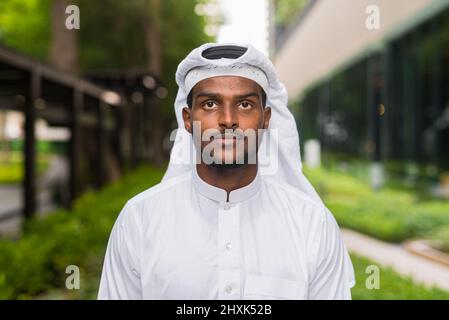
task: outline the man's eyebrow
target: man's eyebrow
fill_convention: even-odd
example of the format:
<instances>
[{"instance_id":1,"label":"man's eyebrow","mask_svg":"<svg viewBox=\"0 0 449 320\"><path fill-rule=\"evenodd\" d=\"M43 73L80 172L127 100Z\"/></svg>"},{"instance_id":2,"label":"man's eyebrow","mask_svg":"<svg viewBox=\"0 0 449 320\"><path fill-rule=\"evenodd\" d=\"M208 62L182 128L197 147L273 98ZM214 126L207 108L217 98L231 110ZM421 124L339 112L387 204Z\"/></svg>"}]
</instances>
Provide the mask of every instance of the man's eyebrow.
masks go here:
<instances>
[{"instance_id":1,"label":"man's eyebrow","mask_svg":"<svg viewBox=\"0 0 449 320\"><path fill-rule=\"evenodd\" d=\"M237 99L243 99L251 97L255 97L259 98L260 96L260 94L256 92L252 92L245 94L236 96Z\"/></svg>"},{"instance_id":2,"label":"man's eyebrow","mask_svg":"<svg viewBox=\"0 0 449 320\"><path fill-rule=\"evenodd\" d=\"M200 92L195 95L196 100L197 99L203 97L210 99L218 100L222 99L222 95L216 93L208 92ZM260 94L256 92L250 92L245 94L239 95L237 95L233 98L236 100L241 100L252 97L256 97L259 98L260 96Z\"/></svg>"},{"instance_id":3,"label":"man's eyebrow","mask_svg":"<svg viewBox=\"0 0 449 320\"><path fill-rule=\"evenodd\" d=\"M200 92L196 94L195 93L195 98L204 97L215 99L218 99L222 96L220 95L215 93L205 92Z\"/></svg>"}]
</instances>

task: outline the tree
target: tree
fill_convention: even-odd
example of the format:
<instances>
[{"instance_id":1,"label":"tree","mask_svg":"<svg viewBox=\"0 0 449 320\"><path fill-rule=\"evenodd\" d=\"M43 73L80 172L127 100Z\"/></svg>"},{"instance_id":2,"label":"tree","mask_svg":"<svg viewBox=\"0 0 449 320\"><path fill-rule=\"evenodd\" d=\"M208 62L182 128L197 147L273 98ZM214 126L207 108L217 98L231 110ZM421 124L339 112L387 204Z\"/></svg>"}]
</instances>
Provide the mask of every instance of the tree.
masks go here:
<instances>
[{"instance_id":1,"label":"tree","mask_svg":"<svg viewBox=\"0 0 449 320\"><path fill-rule=\"evenodd\" d=\"M51 0L0 0L0 41L6 45L17 49L25 53L41 59L46 59L48 56L48 50L50 38L50 17L49 13Z\"/></svg>"},{"instance_id":2,"label":"tree","mask_svg":"<svg viewBox=\"0 0 449 320\"><path fill-rule=\"evenodd\" d=\"M66 21L67 17L66 12L66 8L73 3L73 1L63 0L53 0L51 10L51 37L49 55L51 63L60 68L74 72L78 72L78 53L79 49L78 42L78 30L75 29L71 30L66 27Z\"/></svg>"},{"instance_id":3,"label":"tree","mask_svg":"<svg viewBox=\"0 0 449 320\"><path fill-rule=\"evenodd\" d=\"M142 26L144 32L145 44L147 55L147 59L148 71L157 79L162 79L163 71L163 53L161 40L162 30L162 25L161 21L162 15L162 11L161 0L149 0L147 4L149 14L143 14L141 18ZM154 161L156 165L162 165L164 161L163 146L164 131L163 124L161 121L161 100L153 96L146 107L151 109L151 132L151 148Z\"/></svg>"}]
</instances>

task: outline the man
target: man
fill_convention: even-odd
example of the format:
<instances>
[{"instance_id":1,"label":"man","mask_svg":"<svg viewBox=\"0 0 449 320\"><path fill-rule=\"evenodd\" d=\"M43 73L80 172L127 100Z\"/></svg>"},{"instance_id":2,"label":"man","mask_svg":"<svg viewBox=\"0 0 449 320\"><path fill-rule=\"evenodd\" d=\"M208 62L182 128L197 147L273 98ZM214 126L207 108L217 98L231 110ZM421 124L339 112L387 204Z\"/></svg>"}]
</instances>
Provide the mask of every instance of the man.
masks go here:
<instances>
[{"instance_id":1,"label":"man","mask_svg":"<svg viewBox=\"0 0 449 320\"><path fill-rule=\"evenodd\" d=\"M273 66L268 58L251 46L221 45L208 43L192 51L178 66L176 77L179 88L175 106L179 129L171 154L170 164L162 182L130 199L122 210L114 226L108 243L98 297L100 299L351 299L350 288L355 284L353 268L336 222L302 172L296 123L287 106L287 96L285 88L278 80Z\"/></svg>"}]
</instances>

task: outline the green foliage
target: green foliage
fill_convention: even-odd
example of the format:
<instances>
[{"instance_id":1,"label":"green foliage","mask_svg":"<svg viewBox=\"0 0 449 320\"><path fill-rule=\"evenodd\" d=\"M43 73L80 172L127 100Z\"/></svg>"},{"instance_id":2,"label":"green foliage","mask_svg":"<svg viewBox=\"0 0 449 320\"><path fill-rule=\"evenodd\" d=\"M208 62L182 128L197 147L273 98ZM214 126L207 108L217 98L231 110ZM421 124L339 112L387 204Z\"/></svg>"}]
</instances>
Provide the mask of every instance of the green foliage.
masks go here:
<instances>
[{"instance_id":1,"label":"green foliage","mask_svg":"<svg viewBox=\"0 0 449 320\"><path fill-rule=\"evenodd\" d=\"M435 232L429 235L427 240L431 246L439 250L449 253L449 226L443 226L439 228L438 228Z\"/></svg>"},{"instance_id":2,"label":"green foliage","mask_svg":"<svg viewBox=\"0 0 449 320\"><path fill-rule=\"evenodd\" d=\"M13 47L27 54L43 59L47 57L50 38L50 6L51 0L0 0L0 41L8 46Z\"/></svg>"},{"instance_id":3,"label":"green foliage","mask_svg":"<svg viewBox=\"0 0 449 320\"><path fill-rule=\"evenodd\" d=\"M168 95L163 101L162 115L166 121L172 120L174 116L173 104L178 88L174 77L178 64L191 50L203 43L214 40L204 34L205 18L197 15L194 10L196 3L205 1L193 0L167 0L161 1L161 16L152 16L151 1L147 0L118 1L112 0L102 0L96 1L80 0L80 10L82 14L82 22L80 38L80 57L82 70L113 69L147 69L148 57L145 45L145 35L142 21L155 18L160 25L161 31L162 64L163 74L161 80L168 91Z\"/></svg>"},{"instance_id":4,"label":"green foliage","mask_svg":"<svg viewBox=\"0 0 449 320\"><path fill-rule=\"evenodd\" d=\"M371 190L368 184L346 174L323 169L309 169L305 168L305 172L328 207L333 213L340 224L345 227L350 228L386 241L399 242L406 239L425 236L434 231L441 225L449 226L449 202L440 200L422 200L415 192L386 188L378 192Z\"/></svg>"},{"instance_id":5,"label":"green foliage","mask_svg":"<svg viewBox=\"0 0 449 320\"><path fill-rule=\"evenodd\" d=\"M276 10L275 17L275 23L279 26L284 27L288 25L293 22L300 12L311 0L276 0L275 3Z\"/></svg>"},{"instance_id":6,"label":"green foliage","mask_svg":"<svg viewBox=\"0 0 449 320\"><path fill-rule=\"evenodd\" d=\"M9 152L8 160L2 160L0 163L0 184L16 184L20 183L23 179L24 173L24 166L22 153L14 152ZM49 165L51 155L39 153L37 159L36 164L37 175L40 176L45 172ZM2 156L5 157L5 155Z\"/></svg>"},{"instance_id":7,"label":"green foliage","mask_svg":"<svg viewBox=\"0 0 449 320\"><path fill-rule=\"evenodd\" d=\"M196 3L208 2L204 0L164 0L163 13L164 18L162 21L163 31L162 40L164 67L164 74L162 80L168 91L168 96L163 102L162 112L166 119L170 120L174 118L174 110L173 105L178 89L175 79L176 70L178 65L185 56L191 51L203 43L215 41L204 33L205 21L205 17L197 16L194 10Z\"/></svg>"},{"instance_id":8,"label":"green foliage","mask_svg":"<svg viewBox=\"0 0 449 320\"><path fill-rule=\"evenodd\" d=\"M118 214L128 199L160 181L163 171L150 167L142 167L134 172L125 176L118 182L108 186L98 192L89 192L79 198L71 211L59 210L44 217L31 220L25 224L23 237L16 241L0 240L0 299L22 299L31 298L53 288L63 288L65 284L65 268L69 265L79 265L83 279L93 279L95 284L101 271L102 261L110 231ZM86 281L86 290L92 295L99 288Z\"/></svg>"},{"instance_id":9,"label":"green foliage","mask_svg":"<svg viewBox=\"0 0 449 320\"><path fill-rule=\"evenodd\" d=\"M414 299L418 300L433 299L449 299L449 292L434 287L430 288L423 285L414 283L410 277L404 277L395 272L394 270L388 267L383 267L370 260L351 253L351 259L354 267L356 279L356 284L352 291L352 298L355 300L410 300ZM379 282L379 289L367 289L365 282L370 273L366 273L367 267L370 265L377 265L379 268L380 281Z\"/></svg>"},{"instance_id":10,"label":"green foliage","mask_svg":"<svg viewBox=\"0 0 449 320\"><path fill-rule=\"evenodd\" d=\"M80 63L81 69L85 71L92 70L103 70L131 68L144 68L147 62L146 51L144 40L144 33L139 18L144 12L141 8L135 8L139 0L125 1L103 0L94 1L80 0L79 3L81 20L80 31Z\"/></svg>"}]
</instances>

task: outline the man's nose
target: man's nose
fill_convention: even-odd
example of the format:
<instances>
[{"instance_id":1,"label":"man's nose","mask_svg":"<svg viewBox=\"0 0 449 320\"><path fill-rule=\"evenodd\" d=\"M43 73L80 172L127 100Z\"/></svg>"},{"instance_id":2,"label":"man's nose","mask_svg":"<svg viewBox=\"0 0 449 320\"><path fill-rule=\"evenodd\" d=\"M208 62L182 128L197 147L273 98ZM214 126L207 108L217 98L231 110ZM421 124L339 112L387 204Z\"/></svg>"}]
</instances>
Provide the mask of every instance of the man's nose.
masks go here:
<instances>
[{"instance_id":1,"label":"man's nose","mask_svg":"<svg viewBox=\"0 0 449 320\"><path fill-rule=\"evenodd\" d=\"M225 129L237 129L239 124L238 123L238 118L233 109L232 105L228 104L226 104L222 109L219 116L219 124L220 128Z\"/></svg>"}]
</instances>

